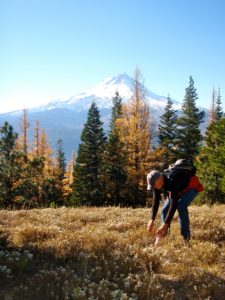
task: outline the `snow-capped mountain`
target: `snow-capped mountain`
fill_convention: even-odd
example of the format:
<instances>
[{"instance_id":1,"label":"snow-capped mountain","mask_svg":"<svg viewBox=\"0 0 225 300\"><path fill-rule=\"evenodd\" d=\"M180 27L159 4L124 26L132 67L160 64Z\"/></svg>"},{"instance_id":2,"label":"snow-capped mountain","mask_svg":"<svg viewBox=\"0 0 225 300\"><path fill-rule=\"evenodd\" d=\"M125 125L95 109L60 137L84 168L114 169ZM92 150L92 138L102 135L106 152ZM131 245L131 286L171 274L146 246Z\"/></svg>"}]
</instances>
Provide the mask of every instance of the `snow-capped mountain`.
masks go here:
<instances>
[{"instance_id":1,"label":"snow-capped mountain","mask_svg":"<svg viewBox=\"0 0 225 300\"><path fill-rule=\"evenodd\" d=\"M97 105L100 110L105 109L110 109L112 106L112 99L115 95L115 92L118 91L120 95L124 102L125 102L131 98L133 89L134 81L130 76L125 73L116 76L108 78L103 81L99 84L88 91L87 92L78 94L71 97L69 99L63 100L52 101L46 105L41 106L31 110L32 111L37 111L50 110L58 108L65 108L79 112L88 110L92 102L95 101ZM162 110L165 106L167 99L166 97L156 95L145 88L146 90L146 99L149 103L151 109L156 110ZM179 102L174 100L174 107L179 110L181 106Z\"/></svg>"},{"instance_id":2,"label":"snow-capped mountain","mask_svg":"<svg viewBox=\"0 0 225 300\"><path fill-rule=\"evenodd\" d=\"M64 144L64 149L68 159L73 149L76 150L80 141L80 134L87 117L88 110L92 102L95 101L100 111L101 119L104 123L105 129L107 129L111 115L112 100L117 90L123 101L126 102L132 97L134 80L125 73L113 77L107 78L99 84L86 92L75 95L66 100L60 99L38 107L28 109L30 125L30 139L32 139L35 121L37 117L41 128L45 128L51 144L53 148L55 148L56 142L59 138L63 140ZM164 112L164 108L167 102L167 97L157 95L145 88L146 92L146 100L149 104L151 114L157 123L159 120L159 116ZM15 112L0 114L0 127L4 121L8 121L13 126L15 131L19 133L19 120L22 114L22 111L13 111ZM174 108L179 111L181 108L181 104L177 101L173 100Z\"/></svg>"}]
</instances>

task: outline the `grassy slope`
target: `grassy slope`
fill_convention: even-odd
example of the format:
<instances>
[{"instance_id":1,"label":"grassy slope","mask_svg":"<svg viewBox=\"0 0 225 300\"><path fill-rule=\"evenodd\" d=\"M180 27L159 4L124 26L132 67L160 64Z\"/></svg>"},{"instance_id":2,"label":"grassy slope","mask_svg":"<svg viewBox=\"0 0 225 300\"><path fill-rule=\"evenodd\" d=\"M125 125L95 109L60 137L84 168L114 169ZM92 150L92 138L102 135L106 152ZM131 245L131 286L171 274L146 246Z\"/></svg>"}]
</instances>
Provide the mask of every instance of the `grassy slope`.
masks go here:
<instances>
[{"instance_id":1,"label":"grassy slope","mask_svg":"<svg viewBox=\"0 0 225 300\"><path fill-rule=\"evenodd\" d=\"M178 224L176 217L173 223L170 235L164 239L158 247L153 247L154 232L151 236L145 231L150 209L102 208L67 208L20 211L0 211L0 299L55 299L183 299L224 299L225 286L225 207L221 205L210 208L190 206L190 213L192 232L192 240L189 246L184 244L180 236ZM157 225L160 221L158 216Z\"/></svg>"}]
</instances>

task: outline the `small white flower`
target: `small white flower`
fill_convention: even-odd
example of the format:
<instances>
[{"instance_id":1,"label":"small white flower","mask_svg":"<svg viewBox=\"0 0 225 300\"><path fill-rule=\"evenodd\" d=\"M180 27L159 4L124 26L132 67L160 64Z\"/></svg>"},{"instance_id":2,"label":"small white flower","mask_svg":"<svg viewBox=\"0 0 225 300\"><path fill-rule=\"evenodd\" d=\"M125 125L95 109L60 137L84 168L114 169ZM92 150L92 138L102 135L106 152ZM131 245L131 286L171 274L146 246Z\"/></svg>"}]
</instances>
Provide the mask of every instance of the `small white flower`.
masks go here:
<instances>
[{"instance_id":1,"label":"small white flower","mask_svg":"<svg viewBox=\"0 0 225 300\"><path fill-rule=\"evenodd\" d=\"M6 267L5 265L1 267L1 271L4 272L7 270L7 265Z\"/></svg>"}]
</instances>

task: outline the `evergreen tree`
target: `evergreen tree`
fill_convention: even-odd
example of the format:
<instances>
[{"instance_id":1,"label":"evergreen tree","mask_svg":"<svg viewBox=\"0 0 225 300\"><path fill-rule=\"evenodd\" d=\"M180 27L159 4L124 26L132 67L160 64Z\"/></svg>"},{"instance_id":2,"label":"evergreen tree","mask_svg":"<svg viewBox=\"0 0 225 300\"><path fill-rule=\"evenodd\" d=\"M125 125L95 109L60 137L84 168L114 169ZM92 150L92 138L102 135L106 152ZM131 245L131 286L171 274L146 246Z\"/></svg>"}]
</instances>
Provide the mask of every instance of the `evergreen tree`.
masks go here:
<instances>
[{"instance_id":1,"label":"evergreen tree","mask_svg":"<svg viewBox=\"0 0 225 300\"><path fill-rule=\"evenodd\" d=\"M6 122L0 129L0 204L5 208L9 207L13 207L14 202L17 191L17 186L21 177L21 161L23 157L21 152L16 149L16 143L18 136L18 134L14 132L13 127Z\"/></svg>"},{"instance_id":2,"label":"evergreen tree","mask_svg":"<svg viewBox=\"0 0 225 300\"><path fill-rule=\"evenodd\" d=\"M203 138L200 129L200 125L203 121L205 115L204 111L199 112L199 110L196 105L196 101L198 98L196 90L194 86L194 81L190 75L189 85L186 89L186 93L184 99L182 107L182 116L178 118L177 122L178 126L177 131L177 141L176 139L177 156L180 158L184 158L192 160L194 159L198 152L198 148Z\"/></svg>"},{"instance_id":3,"label":"evergreen tree","mask_svg":"<svg viewBox=\"0 0 225 300\"><path fill-rule=\"evenodd\" d=\"M63 150L63 142L60 138L57 142L57 153L56 160L57 162L58 176L61 181L63 181L65 175L66 169L66 163L65 152Z\"/></svg>"},{"instance_id":4,"label":"evergreen tree","mask_svg":"<svg viewBox=\"0 0 225 300\"><path fill-rule=\"evenodd\" d=\"M222 103L221 98L220 90L219 88L217 97L216 101L215 112L215 120L217 121L221 119L224 115L222 107Z\"/></svg>"},{"instance_id":5,"label":"evergreen tree","mask_svg":"<svg viewBox=\"0 0 225 300\"><path fill-rule=\"evenodd\" d=\"M225 163L225 118L222 118L217 122L212 123L207 130L206 135L206 146L202 147L199 155L197 159L198 176L203 184L204 188L204 192L201 197L202 201L211 204L216 202L225 203L225 171L224 167Z\"/></svg>"},{"instance_id":6,"label":"evergreen tree","mask_svg":"<svg viewBox=\"0 0 225 300\"><path fill-rule=\"evenodd\" d=\"M71 158L66 167L65 177L63 180L63 197L65 200L66 204L68 204L72 194L73 174L74 173L75 161L75 153L73 150L72 153Z\"/></svg>"},{"instance_id":7,"label":"evergreen tree","mask_svg":"<svg viewBox=\"0 0 225 300\"><path fill-rule=\"evenodd\" d=\"M104 157L104 170L107 198L107 203L113 205L124 204L125 188L125 184L127 179L126 162L126 155L123 150L123 144L120 139L116 125L116 120L121 117L122 109L122 100L117 91L113 101L112 114L110 126L110 130L105 152Z\"/></svg>"},{"instance_id":8,"label":"evergreen tree","mask_svg":"<svg viewBox=\"0 0 225 300\"><path fill-rule=\"evenodd\" d=\"M159 131L158 139L159 141L159 147L162 151L161 158L163 162L163 167L165 167L174 162L175 158L176 160L175 153L175 144L177 125L177 114L176 110L173 109L173 103L170 97L168 96L167 100L167 104L165 107L164 112L160 117L160 123L158 127Z\"/></svg>"},{"instance_id":9,"label":"evergreen tree","mask_svg":"<svg viewBox=\"0 0 225 300\"><path fill-rule=\"evenodd\" d=\"M60 138L57 142L56 164L56 172L55 176L57 193L56 198L54 202L57 204L58 204L62 205L64 201L63 197L64 193L64 181L66 170L66 161L65 154L63 150L63 142Z\"/></svg>"},{"instance_id":10,"label":"evergreen tree","mask_svg":"<svg viewBox=\"0 0 225 300\"><path fill-rule=\"evenodd\" d=\"M15 204L14 206L18 208L30 208L39 207L43 205L41 196L40 195L41 191L40 178L42 178L41 182L43 181L43 177L42 177L44 165L44 161L43 158L37 157L32 157L27 160L26 159L26 164L23 164L21 168L21 175L19 183L17 187L16 199Z\"/></svg>"},{"instance_id":11,"label":"evergreen tree","mask_svg":"<svg viewBox=\"0 0 225 300\"><path fill-rule=\"evenodd\" d=\"M103 124L100 120L100 116L99 111L95 103L93 102L88 112L87 121L82 132L81 137L81 143L79 146L76 164L74 169L74 173L73 192L71 201L75 204L96 205L102 205L105 199L105 195L103 182L102 175L102 170L103 156L105 148L106 138L102 126Z\"/></svg>"}]
</instances>

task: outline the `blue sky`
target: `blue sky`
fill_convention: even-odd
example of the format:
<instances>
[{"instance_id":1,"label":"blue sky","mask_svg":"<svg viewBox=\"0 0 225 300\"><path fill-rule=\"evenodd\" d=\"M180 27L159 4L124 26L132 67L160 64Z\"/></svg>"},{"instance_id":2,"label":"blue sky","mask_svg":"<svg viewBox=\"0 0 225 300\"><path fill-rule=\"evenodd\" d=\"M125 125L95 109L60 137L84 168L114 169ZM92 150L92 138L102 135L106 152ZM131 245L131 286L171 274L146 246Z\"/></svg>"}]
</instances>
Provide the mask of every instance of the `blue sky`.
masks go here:
<instances>
[{"instance_id":1,"label":"blue sky","mask_svg":"<svg viewBox=\"0 0 225 300\"><path fill-rule=\"evenodd\" d=\"M185 89L189 83L189 75L193 77L199 98L197 104L209 108L211 104L212 89L220 88L223 104L225 103L225 20L224 16L225 8L225 0L94 0L0 0L0 112L46 103L62 97L66 98L89 89L108 77L125 72L132 76L136 66L140 67L146 87L157 94L165 96L169 93L172 98L182 102L185 94Z\"/></svg>"}]
</instances>

